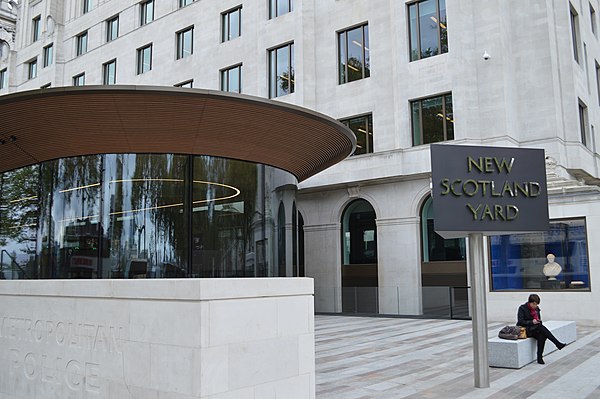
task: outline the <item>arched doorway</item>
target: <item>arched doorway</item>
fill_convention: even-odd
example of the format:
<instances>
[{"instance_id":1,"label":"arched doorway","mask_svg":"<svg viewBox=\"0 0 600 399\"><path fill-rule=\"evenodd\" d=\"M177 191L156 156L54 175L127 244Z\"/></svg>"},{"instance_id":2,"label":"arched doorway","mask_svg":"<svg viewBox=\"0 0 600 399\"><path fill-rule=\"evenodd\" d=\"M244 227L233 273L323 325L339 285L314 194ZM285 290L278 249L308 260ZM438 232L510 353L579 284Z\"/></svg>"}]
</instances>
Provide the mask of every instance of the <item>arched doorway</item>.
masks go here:
<instances>
[{"instance_id":1,"label":"arched doorway","mask_svg":"<svg viewBox=\"0 0 600 399\"><path fill-rule=\"evenodd\" d=\"M441 316L449 316L455 318L468 318L468 301L465 239L461 238L453 239L445 239L434 231L434 214L431 196L424 201L420 214L421 218L421 272L423 300L423 311L424 315Z\"/></svg>"},{"instance_id":2,"label":"arched doorway","mask_svg":"<svg viewBox=\"0 0 600 399\"><path fill-rule=\"evenodd\" d=\"M372 206L366 200L360 199L354 201L347 206L342 217L342 268L341 272L342 282L342 311L354 313L378 313L378 284L377 261L377 250L376 215Z\"/></svg>"},{"instance_id":3,"label":"arched doorway","mask_svg":"<svg viewBox=\"0 0 600 399\"><path fill-rule=\"evenodd\" d=\"M278 252L277 250L278 258L278 277L286 277L286 239L285 216L285 205L281 201L278 209L278 224L277 228L278 240Z\"/></svg>"}]
</instances>

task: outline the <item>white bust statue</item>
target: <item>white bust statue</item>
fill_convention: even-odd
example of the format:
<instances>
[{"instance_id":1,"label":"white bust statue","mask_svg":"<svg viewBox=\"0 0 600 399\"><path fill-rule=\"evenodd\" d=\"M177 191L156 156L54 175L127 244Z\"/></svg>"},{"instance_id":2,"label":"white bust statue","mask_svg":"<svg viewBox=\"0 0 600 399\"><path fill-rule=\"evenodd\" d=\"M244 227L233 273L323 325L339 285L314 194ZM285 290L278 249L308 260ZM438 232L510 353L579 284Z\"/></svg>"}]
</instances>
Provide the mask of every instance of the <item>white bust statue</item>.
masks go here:
<instances>
[{"instance_id":1,"label":"white bust statue","mask_svg":"<svg viewBox=\"0 0 600 399\"><path fill-rule=\"evenodd\" d=\"M562 271L562 267L557 263L555 261L555 255L551 254L548 254L547 257L548 263L546 263L543 267L543 271L544 275L549 279L547 280L556 280L556 276Z\"/></svg>"}]
</instances>

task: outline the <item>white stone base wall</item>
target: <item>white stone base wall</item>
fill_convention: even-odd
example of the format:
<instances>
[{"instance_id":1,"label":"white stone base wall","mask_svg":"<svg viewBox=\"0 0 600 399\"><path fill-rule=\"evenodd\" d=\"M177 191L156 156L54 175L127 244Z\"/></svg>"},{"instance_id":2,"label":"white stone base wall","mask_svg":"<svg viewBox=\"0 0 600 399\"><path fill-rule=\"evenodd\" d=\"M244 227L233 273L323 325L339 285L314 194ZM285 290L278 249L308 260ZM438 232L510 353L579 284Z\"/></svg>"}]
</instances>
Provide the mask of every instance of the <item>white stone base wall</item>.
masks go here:
<instances>
[{"instance_id":1,"label":"white stone base wall","mask_svg":"<svg viewBox=\"0 0 600 399\"><path fill-rule=\"evenodd\" d=\"M238 399L315 398L314 319L313 280L306 278L249 279L78 280L0 281L0 398L57 399L97 398L132 399Z\"/></svg>"}]
</instances>

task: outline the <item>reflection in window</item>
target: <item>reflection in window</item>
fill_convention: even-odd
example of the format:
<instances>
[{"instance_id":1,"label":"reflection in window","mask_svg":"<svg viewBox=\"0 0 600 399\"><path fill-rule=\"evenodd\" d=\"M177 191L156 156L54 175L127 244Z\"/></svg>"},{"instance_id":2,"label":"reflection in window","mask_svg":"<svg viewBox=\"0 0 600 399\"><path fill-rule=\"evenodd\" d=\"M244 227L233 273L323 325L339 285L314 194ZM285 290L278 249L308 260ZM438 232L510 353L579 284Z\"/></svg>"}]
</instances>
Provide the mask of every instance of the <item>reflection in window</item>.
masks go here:
<instances>
[{"instance_id":1,"label":"reflection in window","mask_svg":"<svg viewBox=\"0 0 600 399\"><path fill-rule=\"evenodd\" d=\"M277 209L271 210L272 204L280 203L278 184L297 184L292 174L263 165L207 156L160 154L107 154L54 160L0 174L0 279L67 278L155 278L178 277L256 277L281 275L277 258Z\"/></svg>"},{"instance_id":2,"label":"reflection in window","mask_svg":"<svg viewBox=\"0 0 600 399\"><path fill-rule=\"evenodd\" d=\"M369 38L369 34L368 25L366 24L355 28L338 33L339 67L339 83L341 84L365 78L370 76Z\"/></svg>"},{"instance_id":3,"label":"reflection in window","mask_svg":"<svg viewBox=\"0 0 600 399\"><path fill-rule=\"evenodd\" d=\"M353 155L359 155L369 153L373 153L373 127L372 114L367 115L344 120L340 121L350 128L354 133L356 137L356 148Z\"/></svg>"},{"instance_id":4,"label":"reflection in window","mask_svg":"<svg viewBox=\"0 0 600 399\"><path fill-rule=\"evenodd\" d=\"M222 34L221 41L223 42L231 40L241 35L241 13L243 7L239 6L234 9L228 11L221 14L222 24Z\"/></svg>"},{"instance_id":5,"label":"reflection in window","mask_svg":"<svg viewBox=\"0 0 600 399\"><path fill-rule=\"evenodd\" d=\"M28 73L28 79L33 79L37 77L37 56L36 58L32 60L27 63Z\"/></svg>"},{"instance_id":6,"label":"reflection in window","mask_svg":"<svg viewBox=\"0 0 600 399\"><path fill-rule=\"evenodd\" d=\"M43 50L43 67L47 67L52 64L53 60L53 43L49 45L44 47Z\"/></svg>"},{"instance_id":7,"label":"reflection in window","mask_svg":"<svg viewBox=\"0 0 600 399\"><path fill-rule=\"evenodd\" d=\"M76 36L76 56L84 55L87 51L88 45L88 35L87 31L86 31Z\"/></svg>"},{"instance_id":8,"label":"reflection in window","mask_svg":"<svg viewBox=\"0 0 600 399\"><path fill-rule=\"evenodd\" d=\"M92 0L82 0L82 12L83 14L87 13L91 10L92 6Z\"/></svg>"},{"instance_id":9,"label":"reflection in window","mask_svg":"<svg viewBox=\"0 0 600 399\"><path fill-rule=\"evenodd\" d=\"M179 7L181 8L193 3L194 0L179 0Z\"/></svg>"},{"instance_id":10,"label":"reflection in window","mask_svg":"<svg viewBox=\"0 0 600 399\"><path fill-rule=\"evenodd\" d=\"M410 60L413 61L448 52L447 29L446 7L445 0L424 0L408 5L410 46Z\"/></svg>"},{"instance_id":11,"label":"reflection in window","mask_svg":"<svg viewBox=\"0 0 600 399\"><path fill-rule=\"evenodd\" d=\"M596 13L591 3L589 5L590 10L590 14L591 28L592 32L596 37L597 35L597 28Z\"/></svg>"},{"instance_id":12,"label":"reflection in window","mask_svg":"<svg viewBox=\"0 0 600 399\"><path fill-rule=\"evenodd\" d=\"M41 15L40 17L39 15L32 19L32 42L34 42L40 39L41 29Z\"/></svg>"},{"instance_id":13,"label":"reflection in window","mask_svg":"<svg viewBox=\"0 0 600 399\"><path fill-rule=\"evenodd\" d=\"M0 91L8 86L8 73L7 68L3 68L5 69L0 70Z\"/></svg>"},{"instance_id":14,"label":"reflection in window","mask_svg":"<svg viewBox=\"0 0 600 399\"><path fill-rule=\"evenodd\" d=\"M84 86L85 84L85 73L83 73L73 76L73 86Z\"/></svg>"},{"instance_id":15,"label":"reflection in window","mask_svg":"<svg viewBox=\"0 0 600 399\"><path fill-rule=\"evenodd\" d=\"M273 98L289 94L295 92L294 63L294 45L292 43L273 49L269 51L269 98Z\"/></svg>"},{"instance_id":16,"label":"reflection in window","mask_svg":"<svg viewBox=\"0 0 600 399\"><path fill-rule=\"evenodd\" d=\"M574 56L575 61L579 63L580 61L580 57L579 28L579 22L577 13L570 3L570 21L571 27L572 41Z\"/></svg>"},{"instance_id":17,"label":"reflection in window","mask_svg":"<svg viewBox=\"0 0 600 399\"><path fill-rule=\"evenodd\" d=\"M583 145L587 145L588 120L588 115L587 106L581 102L581 99L578 104L579 123L580 137L581 142Z\"/></svg>"},{"instance_id":18,"label":"reflection in window","mask_svg":"<svg viewBox=\"0 0 600 399\"><path fill-rule=\"evenodd\" d=\"M223 91L241 93L242 65L238 65L233 67L228 68L221 71L221 90Z\"/></svg>"},{"instance_id":19,"label":"reflection in window","mask_svg":"<svg viewBox=\"0 0 600 399\"><path fill-rule=\"evenodd\" d=\"M176 33L177 41L177 59L185 58L193 54L193 36L194 28L193 26Z\"/></svg>"},{"instance_id":20,"label":"reflection in window","mask_svg":"<svg viewBox=\"0 0 600 399\"><path fill-rule=\"evenodd\" d=\"M148 0L141 3L140 4L140 26L142 26L151 22L154 20L154 0Z\"/></svg>"},{"instance_id":21,"label":"reflection in window","mask_svg":"<svg viewBox=\"0 0 600 399\"><path fill-rule=\"evenodd\" d=\"M550 220L550 230L542 232L496 236L490 237L491 275L493 290L514 290L519 289L528 290L551 289L582 289L589 290L590 284L588 250L585 218ZM544 266L548 261L547 254L554 254L556 263L561 266L561 272L553 279L543 273Z\"/></svg>"},{"instance_id":22,"label":"reflection in window","mask_svg":"<svg viewBox=\"0 0 600 399\"><path fill-rule=\"evenodd\" d=\"M109 42L114 40L118 38L119 32L119 17L118 15L112 18L111 18L106 21L106 42Z\"/></svg>"},{"instance_id":23,"label":"reflection in window","mask_svg":"<svg viewBox=\"0 0 600 399\"><path fill-rule=\"evenodd\" d=\"M137 50L137 75L142 74L147 72L152 69L152 43Z\"/></svg>"},{"instance_id":24,"label":"reflection in window","mask_svg":"<svg viewBox=\"0 0 600 399\"><path fill-rule=\"evenodd\" d=\"M269 18L271 19L292 11L293 11L293 0L270 0L269 11Z\"/></svg>"},{"instance_id":25,"label":"reflection in window","mask_svg":"<svg viewBox=\"0 0 600 399\"><path fill-rule=\"evenodd\" d=\"M377 263L377 251L375 213L371 205L366 200L356 200L348 206L343 215L343 265L358 264L372 264Z\"/></svg>"},{"instance_id":26,"label":"reflection in window","mask_svg":"<svg viewBox=\"0 0 600 399\"><path fill-rule=\"evenodd\" d=\"M104 64L103 65L103 84L106 85L112 85L116 84L116 63L117 63L116 59L114 59Z\"/></svg>"},{"instance_id":27,"label":"reflection in window","mask_svg":"<svg viewBox=\"0 0 600 399\"><path fill-rule=\"evenodd\" d=\"M458 261L466 259L466 252L465 241L463 238L449 239L445 239L435 232L434 227L434 217L433 206L431 197L429 197L424 204L422 209L421 218L422 250L422 258L423 262L449 261Z\"/></svg>"},{"instance_id":28,"label":"reflection in window","mask_svg":"<svg viewBox=\"0 0 600 399\"><path fill-rule=\"evenodd\" d=\"M445 95L419 100L411 102L412 114L413 146L450 140L454 140L454 122L452 102L452 94Z\"/></svg>"}]
</instances>

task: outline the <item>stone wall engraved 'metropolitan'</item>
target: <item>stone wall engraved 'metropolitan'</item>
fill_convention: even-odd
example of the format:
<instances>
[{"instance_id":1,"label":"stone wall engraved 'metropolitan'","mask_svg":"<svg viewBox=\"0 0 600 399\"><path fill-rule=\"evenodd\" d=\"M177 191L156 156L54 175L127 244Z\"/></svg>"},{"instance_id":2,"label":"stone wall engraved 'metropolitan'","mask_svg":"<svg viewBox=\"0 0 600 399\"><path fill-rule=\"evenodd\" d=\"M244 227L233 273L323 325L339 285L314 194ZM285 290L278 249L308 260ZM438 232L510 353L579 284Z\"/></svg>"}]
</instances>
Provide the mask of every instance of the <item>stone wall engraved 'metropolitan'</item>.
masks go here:
<instances>
[{"instance_id":1,"label":"stone wall engraved 'metropolitan'","mask_svg":"<svg viewBox=\"0 0 600 399\"><path fill-rule=\"evenodd\" d=\"M53 399L74 398L212 398L278 397L293 398L315 398L314 349L313 281L304 279L100 280L1 281L0 289L0 396L4 398Z\"/></svg>"}]
</instances>

